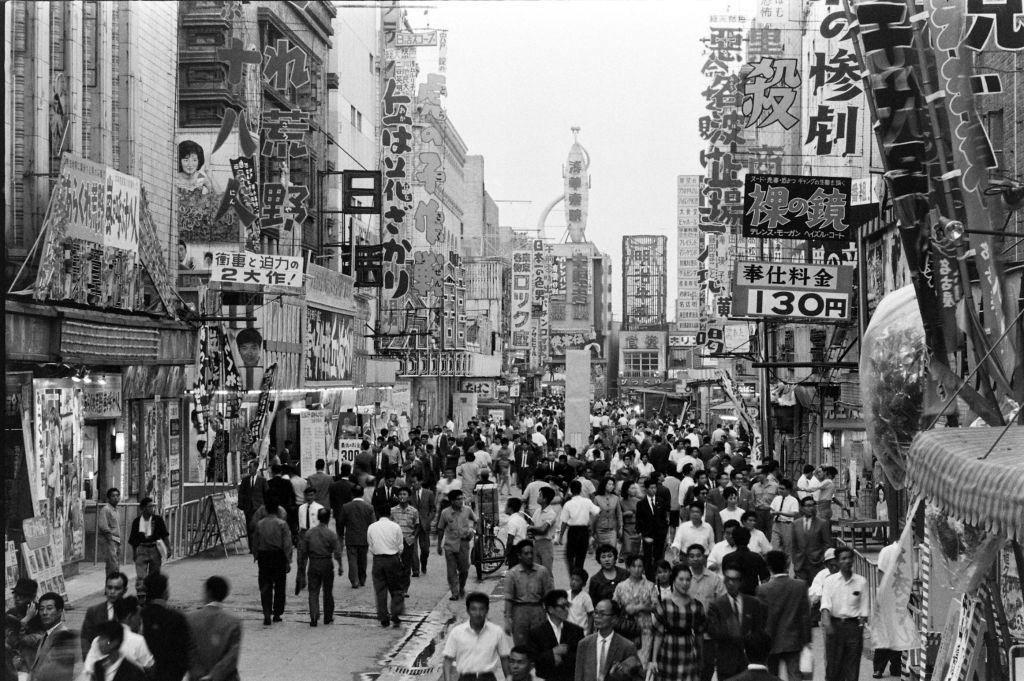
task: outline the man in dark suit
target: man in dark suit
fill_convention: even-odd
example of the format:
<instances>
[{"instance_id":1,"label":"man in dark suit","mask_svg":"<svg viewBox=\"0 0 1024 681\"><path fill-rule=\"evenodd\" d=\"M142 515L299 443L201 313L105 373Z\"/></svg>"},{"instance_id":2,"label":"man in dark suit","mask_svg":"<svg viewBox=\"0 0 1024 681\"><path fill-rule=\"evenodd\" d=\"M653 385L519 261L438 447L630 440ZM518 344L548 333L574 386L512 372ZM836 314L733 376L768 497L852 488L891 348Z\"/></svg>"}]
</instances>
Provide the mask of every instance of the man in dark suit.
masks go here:
<instances>
[{"instance_id":1,"label":"man in dark suit","mask_svg":"<svg viewBox=\"0 0 1024 681\"><path fill-rule=\"evenodd\" d=\"M106 576L105 587L105 601L87 608L81 630L80 642L83 660L86 655L93 640L97 635L97 628L100 623L106 621L117 621L114 611L115 603L125 596L129 578L122 572L111 572Z\"/></svg>"},{"instance_id":2,"label":"man in dark suit","mask_svg":"<svg viewBox=\"0 0 1024 681\"><path fill-rule=\"evenodd\" d=\"M737 567L724 567L723 574L727 595L714 599L708 609L707 620L709 637L715 641L717 679L728 679L744 670L748 663L744 651L744 640L754 634L765 634L766 614L764 605L755 597L741 593L740 588L744 577Z\"/></svg>"},{"instance_id":3,"label":"man in dark suit","mask_svg":"<svg viewBox=\"0 0 1024 681\"><path fill-rule=\"evenodd\" d=\"M436 509L436 499L434 491L423 488L421 479L414 475L409 477L409 484L411 497L410 502L417 511L419 522L416 535L416 539L418 546L418 559L415 555L411 566L412 576L416 577L421 573L426 575L428 559L430 554L430 533Z\"/></svg>"},{"instance_id":4,"label":"man in dark suit","mask_svg":"<svg viewBox=\"0 0 1024 681\"><path fill-rule=\"evenodd\" d=\"M397 493L398 489L395 485L396 479L396 474L390 469L385 469L384 477L378 483L373 492L371 498L371 505L377 519L384 515L384 510L396 506L398 502Z\"/></svg>"},{"instance_id":5,"label":"man in dark suit","mask_svg":"<svg viewBox=\"0 0 1024 681\"><path fill-rule=\"evenodd\" d=\"M206 679L210 681L239 681L238 666L242 633L241 619L223 609L223 603L230 590L227 580L219 576L212 576L205 581L205 606L188 614L187 619L196 642L196 652L190 673L190 679Z\"/></svg>"},{"instance_id":6,"label":"man in dark suit","mask_svg":"<svg viewBox=\"0 0 1024 681\"><path fill-rule=\"evenodd\" d=\"M770 647L770 641L768 635L761 633L754 633L744 641L744 648L748 662L746 669L727 681L783 681L767 669L766 663L768 658L768 651Z\"/></svg>"},{"instance_id":7,"label":"man in dark suit","mask_svg":"<svg viewBox=\"0 0 1024 681\"><path fill-rule=\"evenodd\" d=\"M259 464L257 459L252 459L249 464L249 472L240 482L238 490L238 508L242 510L245 516L247 528L251 526L254 513L264 502L264 494L267 488L267 482L259 470ZM251 531L247 534L250 550L252 545Z\"/></svg>"},{"instance_id":8,"label":"man in dark suit","mask_svg":"<svg viewBox=\"0 0 1024 681\"><path fill-rule=\"evenodd\" d=\"M801 501L801 517L792 522L792 558L794 571L797 577L809 584L823 567L825 549L833 546L833 540L828 522L816 517L816 503L812 496L806 496Z\"/></svg>"},{"instance_id":9,"label":"man in dark suit","mask_svg":"<svg viewBox=\"0 0 1024 681\"><path fill-rule=\"evenodd\" d=\"M145 582L147 599L141 613L144 636L147 645L154 659L154 665L150 673L152 681L180 681L190 669L196 654L195 640L185 615L178 610L167 605L169 590L168 578L164 574L158 572L147 575Z\"/></svg>"},{"instance_id":10,"label":"man in dark suit","mask_svg":"<svg viewBox=\"0 0 1024 681\"><path fill-rule=\"evenodd\" d=\"M307 484L315 490L315 500L322 506L327 507L329 503L329 487L332 482L332 478L323 471L325 471L326 463L324 459L317 459L315 462L315 473L307 477Z\"/></svg>"},{"instance_id":11,"label":"man in dark suit","mask_svg":"<svg viewBox=\"0 0 1024 681\"><path fill-rule=\"evenodd\" d=\"M285 468L281 465L275 465L271 467L272 477L267 483L267 490L265 495L273 495L281 509L285 511L289 528L293 537L297 535L298 528L297 507L295 496L295 490L290 481L284 477Z\"/></svg>"},{"instance_id":12,"label":"man in dark suit","mask_svg":"<svg viewBox=\"0 0 1024 681\"><path fill-rule=\"evenodd\" d=\"M352 500L354 484L350 478L352 471L351 464L347 462L340 465L339 473L331 483L328 489L329 508L332 510L332 516L335 520L337 526L337 518L340 516L342 507L347 503Z\"/></svg>"},{"instance_id":13,"label":"man in dark suit","mask_svg":"<svg viewBox=\"0 0 1024 681\"><path fill-rule=\"evenodd\" d=\"M654 468L657 473L667 474L669 471L669 459L671 452L671 447L663 439L661 435L654 435L653 439L654 443L647 451L648 456L648 460Z\"/></svg>"},{"instance_id":14,"label":"man in dark suit","mask_svg":"<svg viewBox=\"0 0 1024 681\"><path fill-rule=\"evenodd\" d=\"M614 632L614 627L620 613L620 607L612 600L602 600L595 605L593 613L595 633L583 638L577 646L575 674L575 681L604 681L608 671L618 664L626 664L632 657L639 666L636 647L630 640Z\"/></svg>"},{"instance_id":15,"label":"man in dark suit","mask_svg":"<svg viewBox=\"0 0 1024 681\"><path fill-rule=\"evenodd\" d=\"M780 659L785 663L788 681L800 681L802 677L799 668L799 660L802 648L811 641L811 629L807 583L802 580L790 578L788 574L788 558L783 551L774 550L765 555L765 560L771 573L771 579L758 587L757 595L766 605L766 632L771 640L771 647L767 658L768 670L778 676Z\"/></svg>"},{"instance_id":16,"label":"man in dark suit","mask_svg":"<svg viewBox=\"0 0 1024 681\"><path fill-rule=\"evenodd\" d=\"M74 669L77 659L78 648L75 642L75 634L64 623L64 599L59 595L49 591L38 598L38 614L45 633L37 650L30 671L30 678L49 681L71 681L74 675Z\"/></svg>"},{"instance_id":17,"label":"man in dark suit","mask_svg":"<svg viewBox=\"0 0 1024 681\"><path fill-rule=\"evenodd\" d=\"M141 595L145 593L145 579L149 574L160 571L164 556L157 545L162 542L166 548L166 556L170 557L171 549L169 541L169 533L163 518L155 513L156 505L152 498L146 497L139 501L140 515L133 520L127 543L133 547L136 572L136 591Z\"/></svg>"},{"instance_id":18,"label":"man in dark suit","mask_svg":"<svg viewBox=\"0 0 1024 681\"><path fill-rule=\"evenodd\" d=\"M653 475L645 484L645 497L636 504L636 531L642 538L642 547L645 572L650 580L654 579L654 564L664 556L665 544L669 521L669 505L664 499L659 497L657 492L658 484Z\"/></svg>"},{"instance_id":19,"label":"man in dark suit","mask_svg":"<svg viewBox=\"0 0 1024 681\"><path fill-rule=\"evenodd\" d=\"M521 437L517 436L514 442L510 443L511 457L510 455L511 467L511 471L516 477L517 484L522 492L533 478L536 462L532 446L524 442Z\"/></svg>"},{"instance_id":20,"label":"man in dark suit","mask_svg":"<svg viewBox=\"0 0 1024 681\"><path fill-rule=\"evenodd\" d=\"M568 593L564 590L556 589L544 594L543 605L547 616L546 620L533 626L528 630L525 643L535 663L535 672L537 677L546 681L575 681L575 670L578 644L583 638L582 628L567 621L569 605Z\"/></svg>"},{"instance_id":21,"label":"man in dark suit","mask_svg":"<svg viewBox=\"0 0 1024 681\"><path fill-rule=\"evenodd\" d=\"M740 570L743 576L743 580L740 591L748 595L755 595L759 584L769 578L770 574L764 559L759 554L752 551L748 548L751 532L746 527L740 526L733 529L732 534L735 550L725 556L722 562L723 567L734 566Z\"/></svg>"},{"instance_id":22,"label":"man in dark suit","mask_svg":"<svg viewBox=\"0 0 1024 681\"><path fill-rule=\"evenodd\" d=\"M363 491L361 486L357 484L353 489L353 499L342 506L341 512L336 521L337 534L346 548L349 578L353 588L365 586L367 570L367 558L368 546L367 529L376 519L372 508L363 498Z\"/></svg>"},{"instance_id":23,"label":"man in dark suit","mask_svg":"<svg viewBox=\"0 0 1024 681\"><path fill-rule=\"evenodd\" d=\"M124 639L124 629L118 621L105 621L98 624L97 635L99 652L101 656L90 669L83 669L83 681L106 681L108 670L116 665L116 670L111 681L146 681L146 675L142 668L122 654L120 650Z\"/></svg>"}]
</instances>

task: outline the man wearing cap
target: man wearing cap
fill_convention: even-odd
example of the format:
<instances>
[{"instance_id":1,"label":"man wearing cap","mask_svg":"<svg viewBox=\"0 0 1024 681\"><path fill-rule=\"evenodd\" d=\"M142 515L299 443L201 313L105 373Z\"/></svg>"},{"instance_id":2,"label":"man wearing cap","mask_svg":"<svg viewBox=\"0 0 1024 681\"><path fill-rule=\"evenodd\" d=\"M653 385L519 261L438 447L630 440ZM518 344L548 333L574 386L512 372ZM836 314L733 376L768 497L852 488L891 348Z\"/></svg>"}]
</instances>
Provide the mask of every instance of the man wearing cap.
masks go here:
<instances>
[{"instance_id":1,"label":"man wearing cap","mask_svg":"<svg viewBox=\"0 0 1024 681\"><path fill-rule=\"evenodd\" d=\"M14 606L5 612L5 646L6 678L15 678L18 671L27 672L33 664L36 650L42 638L44 629L37 611L35 600L38 590L37 581L27 578L19 578L13 590Z\"/></svg>"},{"instance_id":2,"label":"man wearing cap","mask_svg":"<svg viewBox=\"0 0 1024 681\"><path fill-rule=\"evenodd\" d=\"M824 567L816 574L808 590L808 594L811 608L812 622L816 624L820 615L819 610L823 586L826 579L830 576L838 571L838 562L836 559L836 549L830 548L825 551L823 559L824 563Z\"/></svg>"},{"instance_id":3,"label":"man wearing cap","mask_svg":"<svg viewBox=\"0 0 1024 681\"><path fill-rule=\"evenodd\" d=\"M141 515L133 520L128 540L134 551L134 559L136 570L136 592L143 595L145 591L144 579L151 573L160 571L164 555L157 544L161 541L166 548L166 557L171 556L171 547L168 539L169 535L163 518L155 513L156 506L152 498L146 496L140 502Z\"/></svg>"}]
</instances>

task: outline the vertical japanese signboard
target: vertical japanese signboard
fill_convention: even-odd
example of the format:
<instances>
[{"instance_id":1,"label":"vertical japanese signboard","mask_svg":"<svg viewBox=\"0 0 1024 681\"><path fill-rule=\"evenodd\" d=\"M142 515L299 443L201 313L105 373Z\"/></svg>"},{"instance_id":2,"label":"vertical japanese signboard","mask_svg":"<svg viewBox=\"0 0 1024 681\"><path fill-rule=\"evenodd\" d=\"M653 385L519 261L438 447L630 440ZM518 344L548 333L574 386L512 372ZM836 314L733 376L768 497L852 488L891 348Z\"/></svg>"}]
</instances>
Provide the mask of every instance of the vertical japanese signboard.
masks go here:
<instances>
[{"instance_id":1,"label":"vertical japanese signboard","mask_svg":"<svg viewBox=\"0 0 1024 681\"><path fill-rule=\"evenodd\" d=\"M548 315L548 300L550 288L549 279L550 273L548 249L543 240L535 239L533 243L531 284L533 288L532 306L537 328L535 349L538 363L542 364L547 359L548 353L549 324Z\"/></svg>"},{"instance_id":2,"label":"vertical japanese signboard","mask_svg":"<svg viewBox=\"0 0 1024 681\"><path fill-rule=\"evenodd\" d=\"M624 306L623 312L624 328L642 328L648 326L664 324L666 319L666 249L667 237L654 235L629 235L623 237L623 284Z\"/></svg>"},{"instance_id":3,"label":"vertical japanese signboard","mask_svg":"<svg viewBox=\"0 0 1024 681\"><path fill-rule=\"evenodd\" d=\"M532 250L517 250L513 252L512 267L511 298L511 348L515 350L527 350L531 349L532 333Z\"/></svg>"},{"instance_id":4,"label":"vertical japanese signboard","mask_svg":"<svg viewBox=\"0 0 1024 681\"><path fill-rule=\"evenodd\" d=\"M570 150L563 173L565 182L564 191L564 196L567 226L571 242L584 242L588 211L590 180L587 172L590 162L589 155L576 139L579 128L573 128L574 142Z\"/></svg>"},{"instance_id":5,"label":"vertical japanese signboard","mask_svg":"<svg viewBox=\"0 0 1024 681\"><path fill-rule=\"evenodd\" d=\"M677 223L678 245L677 270L678 274L676 309L676 327L679 331L696 332L699 328L698 323L700 300L698 280L698 257L700 253L700 232L698 228L698 197L700 175L680 175L677 179Z\"/></svg>"}]
</instances>

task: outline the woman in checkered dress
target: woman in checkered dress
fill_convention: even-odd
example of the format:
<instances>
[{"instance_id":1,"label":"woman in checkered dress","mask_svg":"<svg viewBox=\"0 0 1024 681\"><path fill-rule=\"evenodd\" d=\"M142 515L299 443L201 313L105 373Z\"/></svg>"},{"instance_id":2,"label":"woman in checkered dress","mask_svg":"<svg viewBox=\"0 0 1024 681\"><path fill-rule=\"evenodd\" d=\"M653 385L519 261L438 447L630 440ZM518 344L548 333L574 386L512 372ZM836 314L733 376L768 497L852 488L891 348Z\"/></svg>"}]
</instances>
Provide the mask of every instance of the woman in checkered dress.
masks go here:
<instances>
[{"instance_id":1,"label":"woman in checkered dress","mask_svg":"<svg viewBox=\"0 0 1024 681\"><path fill-rule=\"evenodd\" d=\"M692 577L689 568L681 563L673 568L671 580L672 596L660 600L655 609L653 619L654 639L649 673L657 681L701 681L701 648L705 622L705 615L702 604L688 594Z\"/></svg>"}]
</instances>

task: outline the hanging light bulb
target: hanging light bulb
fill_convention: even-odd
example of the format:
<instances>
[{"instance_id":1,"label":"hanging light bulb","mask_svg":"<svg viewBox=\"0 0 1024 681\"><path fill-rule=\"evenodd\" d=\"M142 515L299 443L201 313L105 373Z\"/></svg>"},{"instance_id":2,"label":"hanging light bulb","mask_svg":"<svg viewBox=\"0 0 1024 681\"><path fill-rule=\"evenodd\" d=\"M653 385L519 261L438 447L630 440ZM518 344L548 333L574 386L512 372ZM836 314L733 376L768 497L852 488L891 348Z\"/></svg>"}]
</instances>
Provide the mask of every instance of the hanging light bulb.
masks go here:
<instances>
[{"instance_id":1,"label":"hanging light bulb","mask_svg":"<svg viewBox=\"0 0 1024 681\"><path fill-rule=\"evenodd\" d=\"M71 376L73 382L80 382L83 380L82 376L84 372L80 369L73 372L72 377Z\"/></svg>"},{"instance_id":2,"label":"hanging light bulb","mask_svg":"<svg viewBox=\"0 0 1024 681\"><path fill-rule=\"evenodd\" d=\"M104 374L100 374L96 382L100 385L105 385L108 383Z\"/></svg>"},{"instance_id":3,"label":"hanging light bulb","mask_svg":"<svg viewBox=\"0 0 1024 681\"><path fill-rule=\"evenodd\" d=\"M91 384L93 381L88 370L83 370L83 374L82 381L87 384Z\"/></svg>"}]
</instances>

